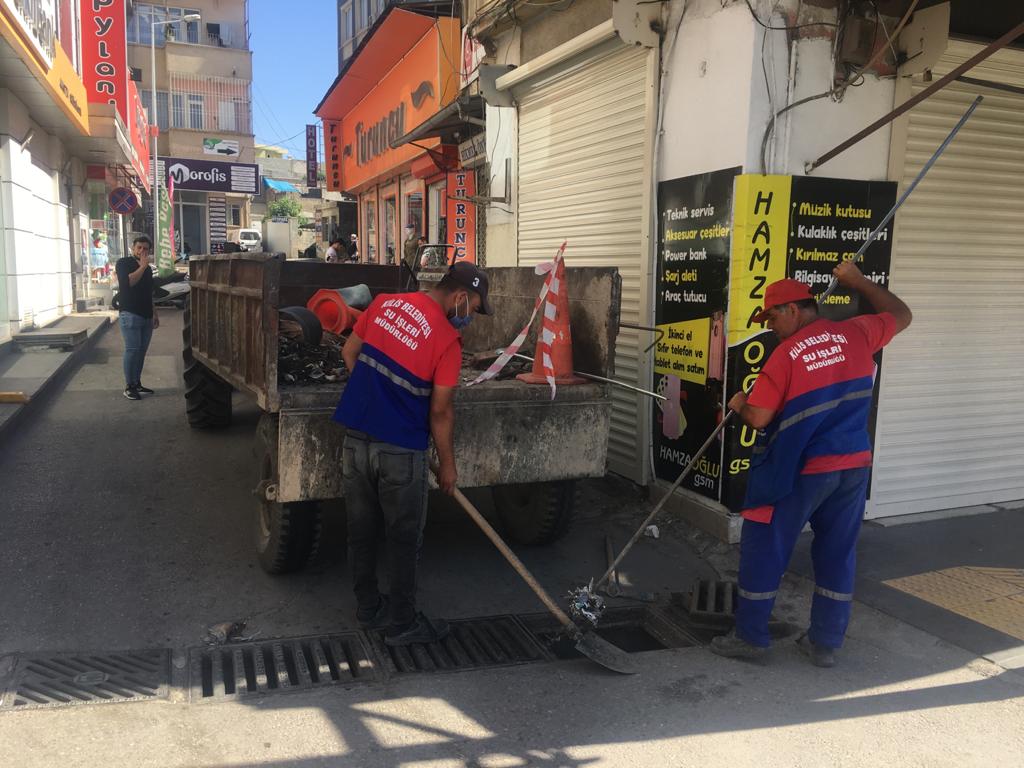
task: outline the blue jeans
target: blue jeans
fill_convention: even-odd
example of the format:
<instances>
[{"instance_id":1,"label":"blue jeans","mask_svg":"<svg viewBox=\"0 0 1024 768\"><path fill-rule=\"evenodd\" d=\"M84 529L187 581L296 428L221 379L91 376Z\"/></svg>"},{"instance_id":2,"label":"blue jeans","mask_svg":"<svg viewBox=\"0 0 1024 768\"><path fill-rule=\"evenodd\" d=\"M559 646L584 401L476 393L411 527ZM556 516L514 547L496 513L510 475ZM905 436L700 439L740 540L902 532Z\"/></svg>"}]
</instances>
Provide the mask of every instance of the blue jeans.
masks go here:
<instances>
[{"instance_id":1,"label":"blue jeans","mask_svg":"<svg viewBox=\"0 0 1024 768\"><path fill-rule=\"evenodd\" d=\"M119 314L119 322L124 343L123 367L126 387L140 386L145 356L153 334L153 320L122 310Z\"/></svg>"},{"instance_id":2,"label":"blue jeans","mask_svg":"<svg viewBox=\"0 0 1024 768\"><path fill-rule=\"evenodd\" d=\"M343 476L348 525L348 544L355 596L361 613L372 613L380 598L377 577L377 554L379 534L383 530L386 546L386 566L389 584L390 627L402 630L415 619L417 565L427 511L428 461L425 451L412 450L375 440L364 433L349 429L346 434L343 452Z\"/></svg>"},{"instance_id":3,"label":"blue jeans","mask_svg":"<svg viewBox=\"0 0 1024 768\"><path fill-rule=\"evenodd\" d=\"M772 520L767 524L744 520L742 529L736 631L738 636L755 645L766 647L771 643L768 623L783 574L788 566L796 541L805 525L810 522L814 537L811 551L815 582L808 636L815 645L831 648L841 647L851 613L856 559L856 544L863 516L869 472L868 467L816 474L800 475L791 493L775 504Z\"/></svg>"}]
</instances>

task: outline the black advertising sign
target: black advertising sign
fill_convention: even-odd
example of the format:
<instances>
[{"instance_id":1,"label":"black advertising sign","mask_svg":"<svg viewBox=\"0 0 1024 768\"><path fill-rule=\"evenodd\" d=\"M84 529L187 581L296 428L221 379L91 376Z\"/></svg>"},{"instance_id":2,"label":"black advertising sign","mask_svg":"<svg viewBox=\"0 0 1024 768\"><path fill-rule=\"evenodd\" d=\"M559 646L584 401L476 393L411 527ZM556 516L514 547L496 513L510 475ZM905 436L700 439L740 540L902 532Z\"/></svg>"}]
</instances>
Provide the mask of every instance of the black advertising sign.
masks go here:
<instances>
[{"instance_id":1,"label":"black advertising sign","mask_svg":"<svg viewBox=\"0 0 1024 768\"><path fill-rule=\"evenodd\" d=\"M673 482L721 420L725 362L725 316L728 279L733 182L740 169L734 168L659 183L658 197L659 233L655 312L658 331L654 360L654 389L667 399L653 401L654 467L657 478ZM687 479L685 487L717 500L720 493L721 467L721 443L712 446Z\"/></svg>"},{"instance_id":2,"label":"black advertising sign","mask_svg":"<svg viewBox=\"0 0 1024 768\"><path fill-rule=\"evenodd\" d=\"M259 194L261 180L258 166L253 164L166 157L159 160L161 173L166 173L165 179L174 178L175 189L238 193Z\"/></svg>"},{"instance_id":3,"label":"black advertising sign","mask_svg":"<svg viewBox=\"0 0 1024 768\"><path fill-rule=\"evenodd\" d=\"M810 285L814 294L821 294L828 286L836 263L851 258L896 202L896 183L838 179L761 175L740 175L736 180L729 291L728 350L728 395L748 388L777 344L776 336L752 319L763 307L765 286L777 280L790 277ZM757 432L737 420L726 429L724 504L734 511L740 511L745 491L749 457ZM894 221L890 221L866 252L859 268L869 279L888 286ZM859 297L840 287L818 307L822 317L841 321L873 310L861 305Z\"/></svg>"}]
</instances>

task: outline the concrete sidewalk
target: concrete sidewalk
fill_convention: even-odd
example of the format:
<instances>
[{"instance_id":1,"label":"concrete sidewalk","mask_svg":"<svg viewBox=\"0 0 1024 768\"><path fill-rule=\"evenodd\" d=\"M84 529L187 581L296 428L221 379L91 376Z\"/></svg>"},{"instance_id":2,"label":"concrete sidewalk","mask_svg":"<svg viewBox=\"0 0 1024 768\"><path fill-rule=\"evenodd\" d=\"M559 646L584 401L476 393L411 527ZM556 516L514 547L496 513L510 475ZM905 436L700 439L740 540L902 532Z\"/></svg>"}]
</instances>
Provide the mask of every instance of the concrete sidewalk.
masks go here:
<instances>
[{"instance_id":1,"label":"concrete sidewalk","mask_svg":"<svg viewBox=\"0 0 1024 768\"><path fill-rule=\"evenodd\" d=\"M21 351L14 342L0 346L0 391L11 392L22 392L30 399L26 404L0 403L0 440L16 424L25 413L30 412L55 387L67 379L78 363L116 319L116 313L110 311L66 315L41 331L57 331L66 332L87 331L87 339L72 349L46 348L32 348Z\"/></svg>"}]
</instances>

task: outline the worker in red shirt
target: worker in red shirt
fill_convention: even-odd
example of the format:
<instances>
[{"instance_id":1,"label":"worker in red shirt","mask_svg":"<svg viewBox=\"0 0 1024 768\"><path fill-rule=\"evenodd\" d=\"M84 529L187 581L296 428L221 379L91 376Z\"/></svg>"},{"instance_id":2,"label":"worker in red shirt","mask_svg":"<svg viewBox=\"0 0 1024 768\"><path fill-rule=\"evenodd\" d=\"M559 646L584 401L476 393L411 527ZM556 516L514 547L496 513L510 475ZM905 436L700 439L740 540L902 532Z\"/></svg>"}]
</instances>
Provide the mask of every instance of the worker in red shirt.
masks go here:
<instances>
[{"instance_id":1,"label":"worker in red shirt","mask_svg":"<svg viewBox=\"0 0 1024 768\"><path fill-rule=\"evenodd\" d=\"M910 325L912 314L905 303L883 287L865 278L852 262L842 262L833 272L840 284L860 294L878 313L836 322L819 317L817 303L809 287L791 278L767 286L764 310L755 317L777 335L781 343L769 357L749 396L739 391L728 406L760 433L753 449L743 512L736 626L730 634L714 638L710 650L721 656L751 658L765 654L771 643L768 624L775 598L798 536L809 521L814 534L812 549L815 583L809 630L797 641L817 666L833 667L850 618L855 568L855 548L863 515L871 461L870 439L867 431L875 374L874 354Z\"/></svg>"},{"instance_id":2,"label":"worker in red shirt","mask_svg":"<svg viewBox=\"0 0 1024 768\"><path fill-rule=\"evenodd\" d=\"M416 611L416 571L427 507L429 441L432 437L439 467L437 480L442 491L453 494L457 479L454 452L454 393L462 363L461 329L477 314L490 314L487 276L471 262L459 262L429 293L379 294L359 318L341 353L351 374L333 418L347 427L343 452L343 474L348 523L349 558L357 603L357 619L364 628L385 629L385 643L395 646L438 641L448 634L448 625L441 619L430 619ZM384 530L389 593L381 595L377 580L378 534Z\"/></svg>"}]
</instances>

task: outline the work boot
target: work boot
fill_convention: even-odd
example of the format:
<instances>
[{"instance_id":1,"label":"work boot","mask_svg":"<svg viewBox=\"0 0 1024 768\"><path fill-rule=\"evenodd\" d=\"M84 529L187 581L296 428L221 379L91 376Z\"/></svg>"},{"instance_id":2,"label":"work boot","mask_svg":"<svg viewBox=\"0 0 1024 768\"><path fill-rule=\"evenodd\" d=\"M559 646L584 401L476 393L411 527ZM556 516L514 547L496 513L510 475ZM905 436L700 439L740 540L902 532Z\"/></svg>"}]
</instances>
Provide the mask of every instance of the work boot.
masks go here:
<instances>
[{"instance_id":1,"label":"work boot","mask_svg":"<svg viewBox=\"0 0 1024 768\"><path fill-rule=\"evenodd\" d=\"M430 619L421 613L418 613L414 621L409 627L397 632L389 630L385 637L385 643L390 646L400 646L416 644L426 644L438 642L448 635L450 630L447 622L442 619Z\"/></svg>"},{"instance_id":2,"label":"work boot","mask_svg":"<svg viewBox=\"0 0 1024 768\"><path fill-rule=\"evenodd\" d=\"M813 643L805 631L796 641L797 645L803 653L809 657L815 666L825 668L835 667L836 661L834 649Z\"/></svg>"},{"instance_id":3,"label":"work boot","mask_svg":"<svg viewBox=\"0 0 1024 768\"><path fill-rule=\"evenodd\" d=\"M733 629L729 634L713 638L709 647L712 653L727 658L758 659L762 658L767 654L768 648L754 645L739 637Z\"/></svg>"},{"instance_id":4,"label":"work boot","mask_svg":"<svg viewBox=\"0 0 1024 768\"><path fill-rule=\"evenodd\" d=\"M389 622L389 601L387 595L381 595L375 608L371 611L369 610L357 609L357 618L360 628L365 629L383 629L387 627Z\"/></svg>"}]
</instances>

